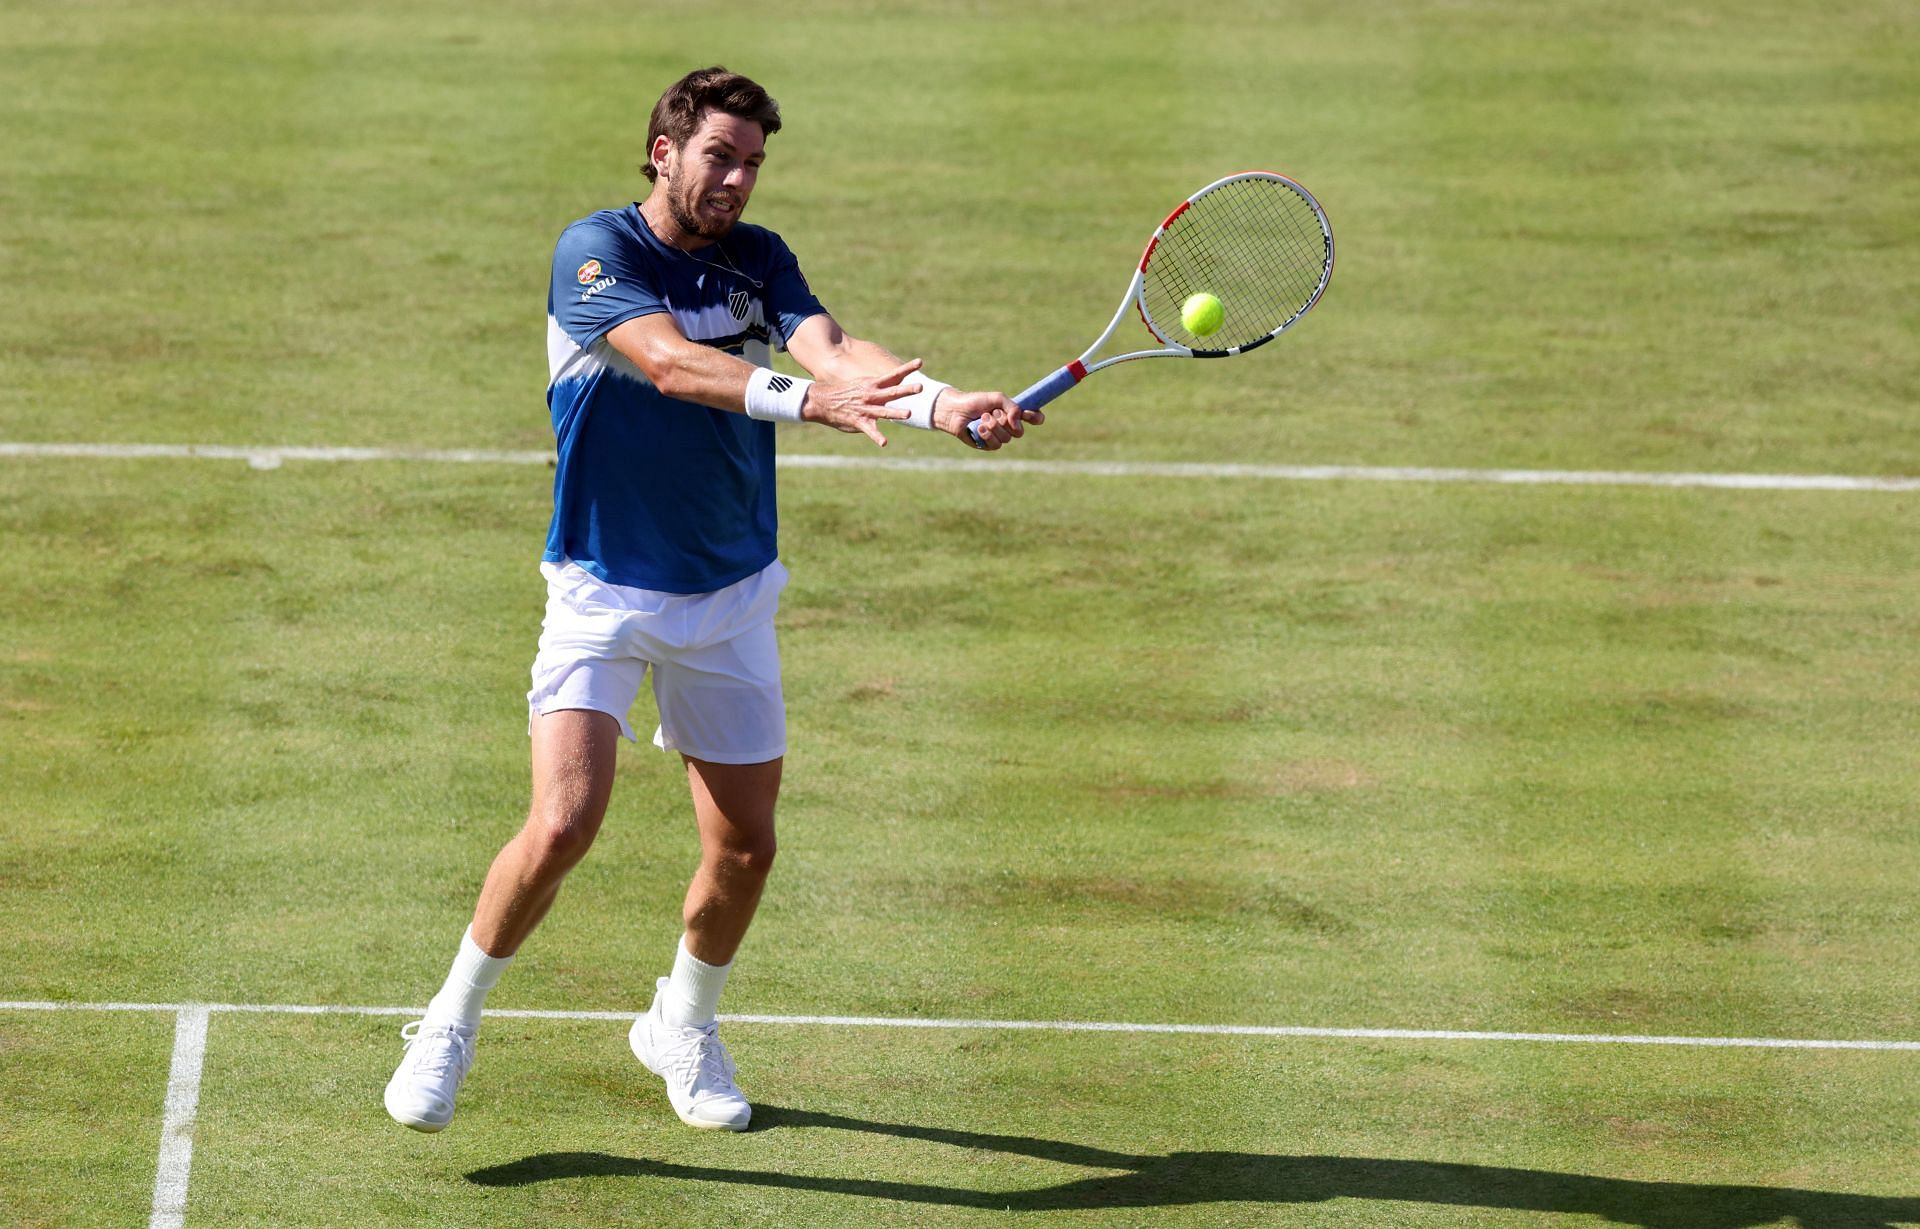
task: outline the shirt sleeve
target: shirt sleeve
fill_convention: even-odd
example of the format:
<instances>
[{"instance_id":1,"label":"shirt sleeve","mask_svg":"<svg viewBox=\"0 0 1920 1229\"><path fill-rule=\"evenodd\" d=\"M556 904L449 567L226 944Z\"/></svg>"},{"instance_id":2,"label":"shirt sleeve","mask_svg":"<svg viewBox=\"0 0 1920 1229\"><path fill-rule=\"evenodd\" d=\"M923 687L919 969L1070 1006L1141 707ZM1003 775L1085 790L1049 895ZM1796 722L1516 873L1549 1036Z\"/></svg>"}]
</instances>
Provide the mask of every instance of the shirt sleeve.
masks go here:
<instances>
[{"instance_id":1,"label":"shirt sleeve","mask_svg":"<svg viewBox=\"0 0 1920 1229\"><path fill-rule=\"evenodd\" d=\"M584 348L624 321L668 310L646 253L619 231L591 217L569 226L556 244L551 277L549 305L552 315L567 335Z\"/></svg>"},{"instance_id":2,"label":"shirt sleeve","mask_svg":"<svg viewBox=\"0 0 1920 1229\"><path fill-rule=\"evenodd\" d=\"M778 236L772 236L766 300L778 333L777 342L783 351L787 341L807 318L825 313L826 309L813 294L793 253Z\"/></svg>"}]
</instances>

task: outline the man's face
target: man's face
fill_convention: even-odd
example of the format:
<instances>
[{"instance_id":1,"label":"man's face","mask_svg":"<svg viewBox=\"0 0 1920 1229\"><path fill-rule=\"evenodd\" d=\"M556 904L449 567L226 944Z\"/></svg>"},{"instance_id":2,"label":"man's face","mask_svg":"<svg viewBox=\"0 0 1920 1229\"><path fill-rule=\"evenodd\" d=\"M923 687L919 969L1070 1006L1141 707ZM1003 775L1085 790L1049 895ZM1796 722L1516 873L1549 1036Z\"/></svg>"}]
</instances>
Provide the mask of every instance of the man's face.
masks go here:
<instances>
[{"instance_id":1,"label":"man's face","mask_svg":"<svg viewBox=\"0 0 1920 1229\"><path fill-rule=\"evenodd\" d=\"M663 136L655 148L663 147L664 169L657 158L655 164L666 183L666 202L675 224L689 236L715 241L727 233L741 214L752 192L764 155L765 134L758 123L710 109L684 147L677 149Z\"/></svg>"}]
</instances>

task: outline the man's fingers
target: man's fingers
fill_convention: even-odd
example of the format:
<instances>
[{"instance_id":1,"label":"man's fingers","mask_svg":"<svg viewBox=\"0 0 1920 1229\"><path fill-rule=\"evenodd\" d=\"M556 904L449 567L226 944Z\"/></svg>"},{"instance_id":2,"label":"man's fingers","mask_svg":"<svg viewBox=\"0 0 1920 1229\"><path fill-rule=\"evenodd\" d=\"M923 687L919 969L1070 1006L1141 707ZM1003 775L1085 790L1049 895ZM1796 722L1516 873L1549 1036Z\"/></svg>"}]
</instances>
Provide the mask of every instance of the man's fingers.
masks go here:
<instances>
[{"instance_id":1,"label":"man's fingers","mask_svg":"<svg viewBox=\"0 0 1920 1229\"><path fill-rule=\"evenodd\" d=\"M883 387L897 382L922 367L922 361L919 357L910 360L877 379L876 384ZM919 390L917 385L901 391L908 394Z\"/></svg>"},{"instance_id":2,"label":"man's fingers","mask_svg":"<svg viewBox=\"0 0 1920 1229\"><path fill-rule=\"evenodd\" d=\"M886 387L889 378L882 378L873 393L868 397L869 401L891 402L896 399L913 395L921 390L918 385L901 387Z\"/></svg>"}]
</instances>

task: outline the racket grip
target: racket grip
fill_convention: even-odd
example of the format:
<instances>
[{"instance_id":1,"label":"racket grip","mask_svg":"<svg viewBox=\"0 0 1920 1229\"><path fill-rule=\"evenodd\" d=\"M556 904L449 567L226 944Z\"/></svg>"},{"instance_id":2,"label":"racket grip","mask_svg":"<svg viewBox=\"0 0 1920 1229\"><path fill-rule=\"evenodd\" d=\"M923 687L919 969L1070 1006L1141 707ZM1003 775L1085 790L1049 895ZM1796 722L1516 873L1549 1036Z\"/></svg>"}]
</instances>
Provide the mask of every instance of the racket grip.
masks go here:
<instances>
[{"instance_id":1,"label":"racket grip","mask_svg":"<svg viewBox=\"0 0 1920 1229\"><path fill-rule=\"evenodd\" d=\"M1080 362L1076 361L1057 370L1012 399L1024 410L1038 410L1073 387L1085 377L1086 369ZM972 444L979 448L979 438L975 423L968 423L968 429Z\"/></svg>"},{"instance_id":2,"label":"racket grip","mask_svg":"<svg viewBox=\"0 0 1920 1229\"><path fill-rule=\"evenodd\" d=\"M1059 369L1015 397L1014 401L1027 411L1039 409L1073 387L1085 377L1086 370L1080 363L1074 362Z\"/></svg>"}]
</instances>

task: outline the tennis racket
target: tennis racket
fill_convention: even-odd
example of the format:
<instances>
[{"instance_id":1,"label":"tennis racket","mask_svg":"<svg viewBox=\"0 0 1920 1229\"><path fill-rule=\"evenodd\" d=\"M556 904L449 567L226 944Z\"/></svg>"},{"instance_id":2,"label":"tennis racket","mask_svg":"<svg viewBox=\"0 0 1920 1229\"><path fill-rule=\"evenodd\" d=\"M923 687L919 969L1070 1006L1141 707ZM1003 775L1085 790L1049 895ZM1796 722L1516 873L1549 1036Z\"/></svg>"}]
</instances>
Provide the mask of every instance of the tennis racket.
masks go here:
<instances>
[{"instance_id":1,"label":"tennis racket","mask_svg":"<svg viewBox=\"0 0 1920 1229\"><path fill-rule=\"evenodd\" d=\"M1083 354L1013 398L1024 410L1040 409L1102 368L1133 360L1158 357L1219 358L1246 353L1270 341L1299 321L1322 297L1334 266L1334 241L1324 209L1305 187L1284 175L1253 170L1225 177L1199 190L1171 212L1153 233L1117 311L1103 333ZM1160 346L1090 361L1111 339L1131 305ZM1215 295L1224 311L1219 327L1205 336L1190 332L1182 321L1184 303L1198 292ZM968 426L973 442L979 447L974 423Z\"/></svg>"}]
</instances>

